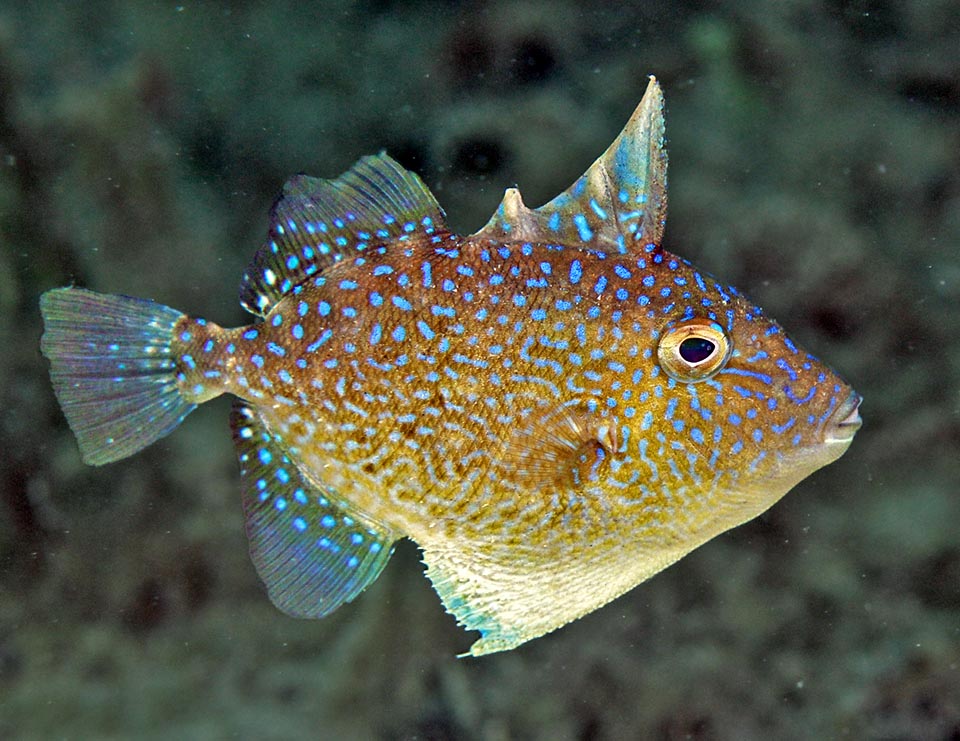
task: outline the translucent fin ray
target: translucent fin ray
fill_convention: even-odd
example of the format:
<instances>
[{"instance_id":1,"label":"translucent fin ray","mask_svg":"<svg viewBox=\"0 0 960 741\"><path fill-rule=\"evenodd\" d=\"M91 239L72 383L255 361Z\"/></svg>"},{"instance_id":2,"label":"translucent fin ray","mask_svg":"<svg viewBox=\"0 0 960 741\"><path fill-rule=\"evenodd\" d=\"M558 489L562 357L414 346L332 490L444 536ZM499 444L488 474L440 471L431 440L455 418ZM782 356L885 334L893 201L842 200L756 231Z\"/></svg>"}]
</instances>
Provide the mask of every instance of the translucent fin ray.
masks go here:
<instances>
[{"instance_id":1,"label":"translucent fin ray","mask_svg":"<svg viewBox=\"0 0 960 741\"><path fill-rule=\"evenodd\" d=\"M535 491L558 487L568 490L578 490L595 482L605 470L606 460L618 447L618 431L608 421L578 404L551 407L545 410L535 410L512 430L509 444L504 447L505 451L502 465L526 488Z\"/></svg>"},{"instance_id":2,"label":"translucent fin ray","mask_svg":"<svg viewBox=\"0 0 960 741\"><path fill-rule=\"evenodd\" d=\"M425 234L431 235L446 232L443 212L431 193L417 175L406 170L386 154L362 157L352 168L337 178L329 180L300 175L289 180L272 210L268 238L244 273L240 295L241 304L254 315L265 316L280 298L334 262L370 247Z\"/></svg>"},{"instance_id":3,"label":"translucent fin ray","mask_svg":"<svg viewBox=\"0 0 960 741\"><path fill-rule=\"evenodd\" d=\"M342 502L333 501L332 497L310 483L284 451L281 441L270 433L256 411L248 405L236 403L231 414L231 426L241 468L242 495L251 557L273 603L281 610L295 617L321 618L355 597L377 578L389 559L396 536Z\"/></svg>"},{"instance_id":4,"label":"translucent fin ray","mask_svg":"<svg viewBox=\"0 0 960 741\"><path fill-rule=\"evenodd\" d=\"M40 348L51 364L51 378L55 393L71 428L76 436L84 463L102 465L131 455L171 432L195 406L182 395L178 384L176 360L172 347L175 326L183 314L152 301L122 296L101 294L78 288L62 288L46 292L41 298L40 305L45 328Z\"/></svg>"},{"instance_id":5,"label":"translucent fin ray","mask_svg":"<svg viewBox=\"0 0 960 741\"><path fill-rule=\"evenodd\" d=\"M606 252L625 253L647 244L660 244L666 219L667 156L664 144L663 96L657 81L652 76L643 98L622 131L602 156L565 191L540 208L531 210L525 206L518 190L510 188L490 221L475 236L494 240L548 242L582 246Z\"/></svg>"}]
</instances>

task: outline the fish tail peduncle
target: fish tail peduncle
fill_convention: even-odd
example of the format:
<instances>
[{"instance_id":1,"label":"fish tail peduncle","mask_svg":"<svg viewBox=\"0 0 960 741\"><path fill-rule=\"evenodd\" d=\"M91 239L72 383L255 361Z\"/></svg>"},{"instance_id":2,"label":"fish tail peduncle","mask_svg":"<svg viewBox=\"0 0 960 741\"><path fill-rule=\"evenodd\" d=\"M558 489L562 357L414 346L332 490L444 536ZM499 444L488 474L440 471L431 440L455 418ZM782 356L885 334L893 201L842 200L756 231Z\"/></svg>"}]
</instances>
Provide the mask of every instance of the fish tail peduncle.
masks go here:
<instances>
[{"instance_id":1,"label":"fish tail peduncle","mask_svg":"<svg viewBox=\"0 0 960 741\"><path fill-rule=\"evenodd\" d=\"M102 294L79 288L62 288L45 292L40 303L45 329L40 348L51 364L51 377L56 396L77 439L84 462L97 466L130 456L171 432L196 405L221 393L217 383L198 364L195 348L211 350L220 328L152 301L124 296Z\"/></svg>"}]
</instances>

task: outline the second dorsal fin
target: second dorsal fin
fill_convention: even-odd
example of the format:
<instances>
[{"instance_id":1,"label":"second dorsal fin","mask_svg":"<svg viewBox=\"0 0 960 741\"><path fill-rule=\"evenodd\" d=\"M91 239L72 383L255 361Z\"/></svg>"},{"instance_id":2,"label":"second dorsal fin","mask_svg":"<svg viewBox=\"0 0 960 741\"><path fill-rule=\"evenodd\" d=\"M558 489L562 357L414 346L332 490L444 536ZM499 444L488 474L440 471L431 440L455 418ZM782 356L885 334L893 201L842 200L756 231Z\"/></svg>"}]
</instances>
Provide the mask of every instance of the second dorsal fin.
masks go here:
<instances>
[{"instance_id":1,"label":"second dorsal fin","mask_svg":"<svg viewBox=\"0 0 960 741\"><path fill-rule=\"evenodd\" d=\"M293 177L285 184L283 192L272 208L268 238L243 275L240 293L241 304L254 315L265 316L279 299L309 278L336 261L372 246L408 239L414 235L433 235L446 233L444 214L431 193L417 175L406 170L385 153L361 158L352 168L337 178L329 180L300 175Z\"/></svg>"},{"instance_id":2,"label":"second dorsal fin","mask_svg":"<svg viewBox=\"0 0 960 741\"><path fill-rule=\"evenodd\" d=\"M651 77L643 98L622 131L602 156L564 192L537 209L529 209L523 203L519 192L514 187L508 190L493 217L476 236L501 241L531 241L578 245L606 252L627 252L651 243L660 245L666 216L666 181L667 159L664 142L663 97L656 79Z\"/></svg>"}]
</instances>

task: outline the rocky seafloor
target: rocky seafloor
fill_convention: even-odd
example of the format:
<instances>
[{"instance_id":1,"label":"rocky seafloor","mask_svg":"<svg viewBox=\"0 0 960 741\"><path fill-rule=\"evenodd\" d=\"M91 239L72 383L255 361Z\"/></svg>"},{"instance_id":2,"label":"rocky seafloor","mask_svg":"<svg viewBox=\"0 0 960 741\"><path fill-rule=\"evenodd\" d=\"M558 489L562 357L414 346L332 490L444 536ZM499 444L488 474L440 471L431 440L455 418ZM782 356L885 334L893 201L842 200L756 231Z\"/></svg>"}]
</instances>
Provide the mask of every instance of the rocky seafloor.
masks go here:
<instances>
[{"instance_id":1,"label":"rocky seafloor","mask_svg":"<svg viewBox=\"0 0 960 741\"><path fill-rule=\"evenodd\" d=\"M942 0L808 0L686 3L482 2L459 4L373 0L354 3L0 3L0 674L0 738L750 739L960 739L960 54L960 5ZM321 622L290 620L267 601L247 556L225 399L204 406L170 437L133 458L104 468L85 467L54 399L39 348L38 294L65 283L148 297L231 326L246 321L235 298L240 274L265 235L268 206L290 173L336 176L361 155L385 149L424 177L460 232L480 228L509 185L520 184L528 204L539 204L564 188L609 144L643 93L648 73L658 75L667 96L671 204L665 246L744 290L864 394L864 427L844 458L806 480L764 516L716 539L622 598L563 629L506 654L456 661L474 637L458 629L424 578L415 546L402 545L379 580L360 598Z\"/></svg>"}]
</instances>

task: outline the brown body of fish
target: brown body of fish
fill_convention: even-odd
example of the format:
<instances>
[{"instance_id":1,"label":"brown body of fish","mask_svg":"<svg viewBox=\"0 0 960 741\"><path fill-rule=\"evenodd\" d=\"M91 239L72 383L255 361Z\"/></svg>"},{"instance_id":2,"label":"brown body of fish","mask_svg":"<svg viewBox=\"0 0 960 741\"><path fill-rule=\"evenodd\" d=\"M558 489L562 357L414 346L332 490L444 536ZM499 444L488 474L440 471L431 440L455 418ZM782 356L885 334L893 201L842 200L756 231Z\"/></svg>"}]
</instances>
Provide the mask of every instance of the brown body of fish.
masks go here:
<instances>
[{"instance_id":1,"label":"brown body of fish","mask_svg":"<svg viewBox=\"0 0 960 741\"><path fill-rule=\"evenodd\" d=\"M337 181L293 180L274 210L270 238L245 275L242 300L264 322L232 331L180 315L169 315L169 356L179 398L188 406L228 391L243 400L233 414L253 558L276 604L294 615L321 616L351 598L379 574L394 541L407 535L422 547L429 576L448 609L468 628L482 631L472 655L511 648L603 605L715 535L762 512L805 476L844 453L860 423L857 394L830 370L794 345L779 326L737 292L660 247L666 204L661 98L655 81L615 144L570 189L540 209L528 210L513 189L485 229L467 238L448 233L440 209L419 180L382 155L365 159ZM52 360L58 395L71 418L67 376L77 359L63 351L70 297L96 303L96 295L69 289L48 294L45 351ZM86 435L87 458L97 463L121 457L150 442L131 433L133 443L116 448ZM83 420L74 412L71 421L84 449Z\"/></svg>"}]
</instances>

